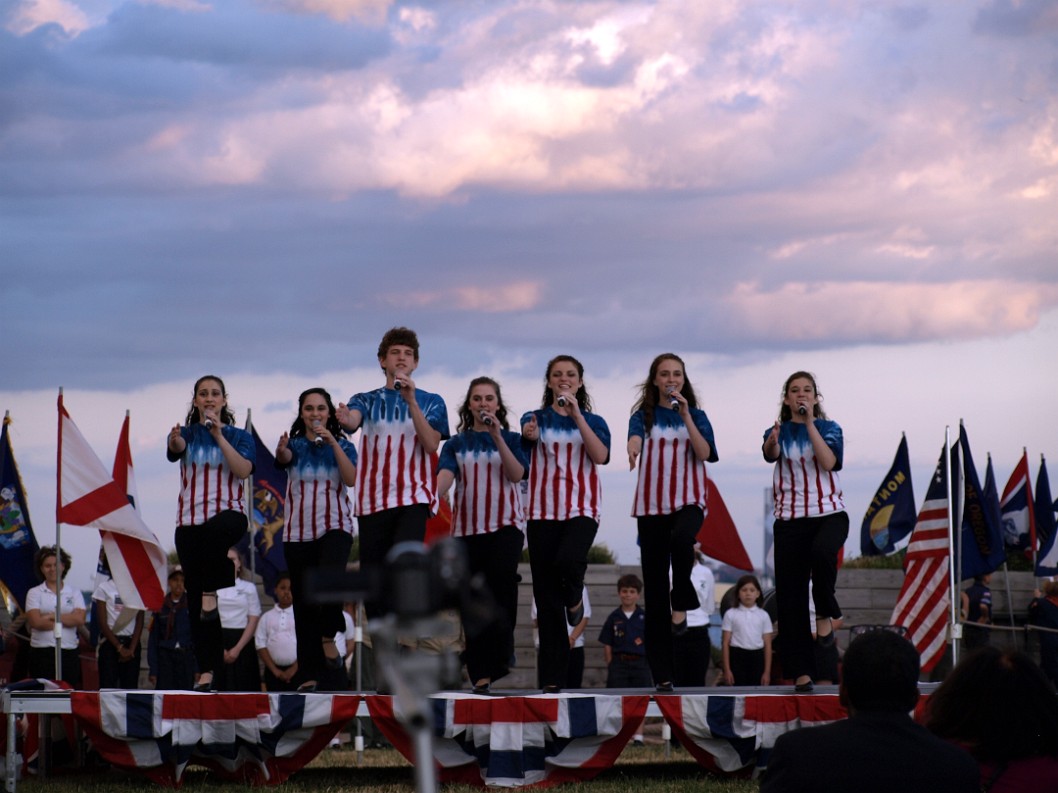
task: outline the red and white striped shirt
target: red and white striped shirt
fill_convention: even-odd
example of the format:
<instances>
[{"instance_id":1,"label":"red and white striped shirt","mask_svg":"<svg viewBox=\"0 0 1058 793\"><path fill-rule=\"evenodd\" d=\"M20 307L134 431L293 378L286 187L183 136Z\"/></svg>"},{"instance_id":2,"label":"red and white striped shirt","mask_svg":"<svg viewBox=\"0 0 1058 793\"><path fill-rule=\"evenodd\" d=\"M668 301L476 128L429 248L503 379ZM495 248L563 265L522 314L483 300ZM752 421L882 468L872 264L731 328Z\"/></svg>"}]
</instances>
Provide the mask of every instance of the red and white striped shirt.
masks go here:
<instances>
[{"instance_id":1,"label":"red and white striped shirt","mask_svg":"<svg viewBox=\"0 0 1058 793\"><path fill-rule=\"evenodd\" d=\"M814 423L827 445L836 456L836 463L832 470L826 471L817 460L805 425L787 421L781 424L779 436L780 457L775 461L773 477L774 514L777 519L790 520L844 511L845 507L838 473L843 463L843 438L841 428L836 422L815 418ZM770 427L765 433L765 440L771 432Z\"/></svg>"},{"instance_id":2,"label":"red and white striped shirt","mask_svg":"<svg viewBox=\"0 0 1058 793\"><path fill-rule=\"evenodd\" d=\"M445 469L455 473L456 483L452 506L452 536L467 536L491 533L505 526L525 527L525 515L522 503L519 483L510 481L504 473L502 459L489 432L460 432L444 444L438 463L438 471ZM520 435L504 430L502 434L505 442L520 463L528 470L528 463L523 452Z\"/></svg>"},{"instance_id":3,"label":"red and white striped shirt","mask_svg":"<svg viewBox=\"0 0 1058 793\"><path fill-rule=\"evenodd\" d=\"M523 425L535 414L540 435L536 443L523 442L523 448L531 448L530 463L528 520L567 520L577 517L587 517L599 522L601 513L601 484L596 466L588 454L579 429L571 417L561 415L550 408L526 413L522 418ZM606 423L600 416L585 412L583 416L591 429L610 451L610 433Z\"/></svg>"},{"instance_id":4,"label":"red and white striped shirt","mask_svg":"<svg viewBox=\"0 0 1058 793\"><path fill-rule=\"evenodd\" d=\"M370 515L389 509L417 504L429 504L431 513L437 512L434 469L436 458L426 453L419 440L406 403L396 390L381 388L371 392L358 394L350 398L348 407L361 413L362 418L359 462L354 510L355 515ZM442 440L449 438L447 412L443 400L434 394L416 388L415 399L431 427L439 432Z\"/></svg>"},{"instance_id":5,"label":"red and white striped shirt","mask_svg":"<svg viewBox=\"0 0 1058 793\"><path fill-rule=\"evenodd\" d=\"M642 410L636 411L630 418L628 436L643 438L643 444L639 460L638 478L632 512L632 516L664 515L671 514L688 505L696 505L706 512L708 492L705 462L698 459L691 444L688 430L679 412L658 405L654 412L654 420L649 433L645 435L645 424ZM691 409L691 415L697 429L709 444L711 450L710 463L718 460L711 424L703 410Z\"/></svg>"},{"instance_id":6,"label":"red and white striped shirt","mask_svg":"<svg viewBox=\"0 0 1058 793\"><path fill-rule=\"evenodd\" d=\"M287 469L284 542L308 542L321 538L327 531L342 531L350 534L354 533L354 520L351 515L351 504L333 451L329 446L317 447L302 435L290 439L288 447L294 456ZM337 441L354 465L357 460L356 450L348 440L341 438Z\"/></svg>"},{"instance_id":7,"label":"red and white striped shirt","mask_svg":"<svg viewBox=\"0 0 1058 793\"><path fill-rule=\"evenodd\" d=\"M183 455L175 456L168 452L169 459L181 462L181 488L178 504L177 526L201 525L219 513L228 510L244 512L243 481L229 469L220 447L213 439L209 431L201 423L181 427L181 436L187 444ZM223 436L243 458L255 463L255 446L251 435L245 431L230 425L222 427Z\"/></svg>"}]
</instances>

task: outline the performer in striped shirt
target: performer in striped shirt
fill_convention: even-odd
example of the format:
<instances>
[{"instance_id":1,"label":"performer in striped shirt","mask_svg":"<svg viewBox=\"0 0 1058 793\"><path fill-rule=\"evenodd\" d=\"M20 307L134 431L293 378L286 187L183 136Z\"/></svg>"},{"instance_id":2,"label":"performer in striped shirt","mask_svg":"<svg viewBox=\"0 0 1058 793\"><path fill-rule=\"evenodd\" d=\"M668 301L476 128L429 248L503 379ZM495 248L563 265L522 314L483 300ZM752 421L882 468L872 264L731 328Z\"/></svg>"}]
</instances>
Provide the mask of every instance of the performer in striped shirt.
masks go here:
<instances>
[{"instance_id":1,"label":"performer in striped shirt","mask_svg":"<svg viewBox=\"0 0 1058 793\"><path fill-rule=\"evenodd\" d=\"M813 374L801 371L792 374L784 383L779 419L764 433L763 454L766 461L775 463L773 478L774 510L774 549L778 611L780 658L784 676L794 679L797 692L812 691L815 672L811 618L808 610L810 579L816 612L817 641L824 649L834 645L833 621L842 616L835 594L838 555L848 535L849 521L843 502L838 472L843 463L843 438L840 426L826 418Z\"/></svg>"},{"instance_id":2,"label":"performer in striped shirt","mask_svg":"<svg viewBox=\"0 0 1058 793\"><path fill-rule=\"evenodd\" d=\"M200 674L196 689L209 690L212 685L214 668L223 653L221 628L217 608L217 590L235 585L234 569L226 553L246 533L247 525L243 497L243 481L254 471L255 447L251 434L234 426L236 418L228 406L225 386L219 377L207 374L195 383L192 403L183 426L175 425L170 432L167 445L168 460L181 463L181 485L175 542L185 579L194 648Z\"/></svg>"},{"instance_id":3,"label":"performer in striped shirt","mask_svg":"<svg viewBox=\"0 0 1058 793\"><path fill-rule=\"evenodd\" d=\"M654 358L629 422L627 450L631 470L639 463L639 473L632 513L637 523L646 598L646 656L658 691L672 691L674 668L672 635L684 635L687 630L687 614L700 606L691 577L695 559L694 547L707 507L707 484L705 463L718 461L712 428L706 413L699 408L695 390L686 376L684 362L674 353L665 353Z\"/></svg>"},{"instance_id":4,"label":"performer in striped shirt","mask_svg":"<svg viewBox=\"0 0 1058 793\"><path fill-rule=\"evenodd\" d=\"M298 675L302 690L314 691L326 679L325 690L345 690L347 681L334 637L345 625L341 604L314 604L304 588L308 571L323 568L344 570L350 554L354 528L347 488L355 485L357 452L340 427L331 395L324 388L310 388L300 394L298 414L289 431L280 438L275 455L277 466L287 470L287 486L285 506L284 553L290 577L298 651Z\"/></svg>"},{"instance_id":5,"label":"performer in striped shirt","mask_svg":"<svg viewBox=\"0 0 1058 793\"><path fill-rule=\"evenodd\" d=\"M610 433L605 420L591 412L591 402L583 382L583 366L575 357L563 355L549 361L541 409L527 413L521 419L523 445L530 454L529 497L527 536L533 580L533 590L538 608L540 678L546 693L558 692L566 676L570 648L565 623L576 626L583 617L582 589L588 554L598 528L602 491L596 466L609 462Z\"/></svg>"},{"instance_id":6,"label":"performer in striped shirt","mask_svg":"<svg viewBox=\"0 0 1058 793\"><path fill-rule=\"evenodd\" d=\"M528 473L528 462L522 449L520 435L509 430L508 415L498 382L486 376L473 379L459 411L458 433L444 444L438 464L437 486L439 495L446 496L454 481L456 487L452 501L452 532L462 543L466 551L471 576L481 575L500 610L499 618L487 626L464 624L466 647L464 658L474 693L487 694L493 682L507 674L514 647L514 629L517 618L518 584L517 567L523 546L525 521L519 484Z\"/></svg>"},{"instance_id":7,"label":"performer in striped shirt","mask_svg":"<svg viewBox=\"0 0 1058 793\"><path fill-rule=\"evenodd\" d=\"M340 403L337 410L338 423L350 433L362 428L358 477L353 510L359 519L361 565L364 570L380 567L393 544L405 541L423 542L427 518L436 510L435 480L435 457L441 442L449 437L447 410L440 396L418 389L411 377L419 363L419 342L414 331L402 326L388 330L378 347L378 362L386 378L385 387L351 396L348 405ZM366 603L368 618L378 616L384 611L380 603Z\"/></svg>"}]
</instances>

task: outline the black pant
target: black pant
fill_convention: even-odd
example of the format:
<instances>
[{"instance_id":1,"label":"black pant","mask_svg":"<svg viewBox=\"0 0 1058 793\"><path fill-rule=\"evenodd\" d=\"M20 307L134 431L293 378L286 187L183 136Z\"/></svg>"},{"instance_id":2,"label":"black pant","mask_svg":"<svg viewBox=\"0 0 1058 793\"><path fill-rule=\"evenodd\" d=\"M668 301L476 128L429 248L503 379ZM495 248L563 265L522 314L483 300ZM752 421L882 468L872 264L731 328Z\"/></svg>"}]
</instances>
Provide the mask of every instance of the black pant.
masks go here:
<instances>
[{"instance_id":1,"label":"black pant","mask_svg":"<svg viewBox=\"0 0 1058 793\"><path fill-rule=\"evenodd\" d=\"M196 663L193 651L189 648L171 648L159 647L157 655L157 662L158 666L156 684L156 690L191 690L194 685L194 677L196 670Z\"/></svg>"},{"instance_id":2,"label":"black pant","mask_svg":"<svg viewBox=\"0 0 1058 793\"><path fill-rule=\"evenodd\" d=\"M401 542L410 541L422 543L425 537L426 525L430 513L428 504L416 504L408 506L393 508L369 515L363 515L358 518L360 545L360 555L361 571L370 574L376 574L383 570L386 555L393 546ZM365 602L365 611L368 619L386 614L387 604L370 600Z\"/></svg>"},{"instance_id":3,"label":"black pant","mask_svg":"<svg viewBox=\"0 0 1058 793\"><path fill-rule=\"evenodd\" d=\"M104 640L99 646L97 656L99 682L100 688L138 689L141 658L141 649L138 643L133 658L126 661L121 660L118 650L108 641ZM131 637L118 637L118 641L124 647L131 646Z\"/></svg>"},{"instance_id":4,"label":"black pant","mask_svg":"<svg viewBox=\"0 0 1058 793\"><path fill-rule=\"evenodd\" d=\"M310 571L321 569L344 570L348 561L353 540L351 535L342 531L329 531L315 540L304 542L285 542L283 550L291 581L298 656L298 673L296 677L299 682L314 680L321 683L325 668L322 638L333 639L336 634L345 630L342 604L310 604L305 584Z\"/></svg>"},{"instance_id":5,"label":"black pant","mask_svg":"<svg viewBox=\"0 0 1058 793\"><path fill-rule=\"evenodd\" d=\"M247 517L241 512L226 510L198 525L178 526L175 533L175 542L181 566L184 573L193 644L199 671L203 673L212 672L223 652L220 621L215 619L203 623L200 618L203 593L234 586L235 578L234 564L227 556L228 550L238 542L247 531Z\"/></svg>"},{"instance_id":6,"label":"black pant","mask_svg":"<svg viewBox=\"0 0 1058 793\"><path fill-rule=\"evenodd\" d=\"M52 680L60 679L68 683L75 689L80 689L82 684L81 667L78 649L65 649L61 650L62 678L56 678L55 661L55 651L53 647L44 648L36 647L29 647L28 677Z\"/></svg>"},{"instance_id":7,"label":"black pant","mask_svg":"<svg viewBox=\"0 0 1058 793\"><path fill-rule=\"evenodd\" d=\"M694 545L704 518L703 510L694 505L688 505L671 514L638 517L637 521L645 595L645 633L646 655L654 680L660 683L673 681L674 673L673 648L671 637L671 611L689 611L698 608L699 602L690 576L695 562ZM670 563L672 572L670 601Z\"/></svg>"},{"instance_id":8,"label":"black pant","mask_svg":"<svg viewBox=\"0 0 1058 793\"><path fill-rule=\"evenodd\" d=\"M517 567L524 541L524 534L514 526L505 526L492 533L468 536L458 538L467 553L470 576L482 575L487 589L498 611L485 625L475 625L464 616L465 649L464 658L469 678L472 683L484 678L494 681L507 674L514 647L514 629L517 621L518 581Z\"/></svg>"},{"instance_id":9,"label":"black pant","mask_svg":"<svg viewBox=\"0 0 1058 793\"><path fill-rule=\"evenodd\" d=\"M774 524L774 552L780 659L784 676L793 679L803 675L815 677L815 669L808 586L811 579L817 619L842 617L835 595L838 554L848 536L849 520L847 513L837 512L815 517L790 520L776 520Z\"/></svg>"},{"instance_id":10,"label":"black pant","mask_svg":"<svg viewBox=\"0 0 1058 793\"><path fill-rule=\"evenodd\" d=\"M587 555L597 532L598 524L588 517L578 517L565 521L545 521L533 520L528 522L527 533L534 596L537 604L537 618L540 643L539 660L540 678L545 686L562 686L566 680L569 655L566 609L576 606L581 600L587 563Z\"/></svg>"},{"instance_id":11,"label":"black pant","mask_svg":"<svg viewBox=\"0 0 1058 793\"><path fill-rule=\"evenodd\" d=\"M673 684L678 687L705 687L709 662L711 658L711 642L708 625L703 626L689 627L686 633L681 636L673 637Z\"/></svg>"},{"instance_id":12,"label":"black pant","mask_svg":"<svg viewBox=\"0 0 1058 793\"><path fill-rule=\"evenodd\" d=\"M729 650L729 661L735 686L760 686L765 668L765 649L750 650L731 646Z\"/></svg>"}]
</instances>

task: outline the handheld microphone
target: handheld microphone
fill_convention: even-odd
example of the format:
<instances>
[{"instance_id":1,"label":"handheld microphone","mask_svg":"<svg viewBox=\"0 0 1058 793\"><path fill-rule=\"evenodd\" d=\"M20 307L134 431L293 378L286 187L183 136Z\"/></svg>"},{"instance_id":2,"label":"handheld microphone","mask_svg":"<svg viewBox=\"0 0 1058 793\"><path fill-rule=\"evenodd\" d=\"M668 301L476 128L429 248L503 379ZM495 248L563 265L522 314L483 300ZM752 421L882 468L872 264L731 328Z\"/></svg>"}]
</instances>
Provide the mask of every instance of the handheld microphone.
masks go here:
<instances>
[{"instance_id":1,"label":"handheld microphone","mask_svg":"<svg viewBox=\"0 0 1058 793\"><path fill-rule=\"evenodd\" d=\"M567 403L567 398L563 395L559 395L556 400L556 403L561 407L566 407Z\"/></svg>"},{"instance_id":2,"label":"handheld microphone","mask_svg":"<svg viewBox=\"0 0 1058 793\"><path fill-rule=\"evenodd\" d=\"M803 416L808 413L807 407L803 404L798 404L798 414Z\"/></svg>"},{"instance_id":3,"label":"handheld microphone","mask_svg":"<svg viewBox=\"0 0 1058 793\"><path fill-rule=\"evenodd\" d=\"M313 424L313 429L317 434L313 441L314 445L318 448L322 447L324 444L324 440L318 433L322 426L321 422L315 421Z\"/></svg>"},{"instance_id":4,"label":"handheld microphone","mask_svg":"<svg viewBox=\"0 0 1058 793\"><path fill-rule=\"evenodd\" d=\"M398 379L394 379L394 389L398 391L402 389L403 385L402 381Z\"/></svg>"},{"instance_id":5,"label":"handheld microphone","mask_svg":"<svg viewBox=\"0 0 1058 793\"><path fill-rule=\"evenodd\" d=\"M483 410L479 412L479 420L487 426L491 426L493 422L491 417L487 415L486 411Z\"/></svg>"},{"instance_id":6,"label":"handheld microphone","mask_svg":"<svg viewBox=\"0 0 1058 793\"><path fill-rule=\"evenodd\" d=\"M215 423L211 419L207 417L203 423L207 431L211 431Z\"/></svg>"},{"instance_id":7,"label":"handheld microphone","mask_svg":"<svg viewBox=\"0 0 1058 793\"><path fill-rule=\"evenodd\" d=\"M667 388L667 392L670 398L670 405L671 409L675 411L679 411L679 407L680 405L679 400L674 397L676 389L673 387Z\"/></svg>"}]
</instances>

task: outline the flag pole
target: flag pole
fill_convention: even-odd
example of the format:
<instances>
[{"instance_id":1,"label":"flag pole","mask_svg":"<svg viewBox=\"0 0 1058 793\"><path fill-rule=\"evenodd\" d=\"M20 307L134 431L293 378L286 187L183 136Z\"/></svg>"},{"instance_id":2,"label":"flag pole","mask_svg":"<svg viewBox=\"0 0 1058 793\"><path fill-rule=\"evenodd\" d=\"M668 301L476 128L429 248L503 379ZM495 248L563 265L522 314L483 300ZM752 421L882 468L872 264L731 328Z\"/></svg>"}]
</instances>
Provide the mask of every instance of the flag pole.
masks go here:
<instances>
[{"instance_id":1,"label":"flag pole","mask_svg":"<svg viewBox=\"0 0 1058 793\"><path fill-rule=\"evenodd\" d=\"M1008 611L1008 615L1011 628L1016 628L1013 609L1011 589L1010 588L1008 564L1004 555L1004 561L1002 567L1007 600ZM1018 650L1018 632L1012 631L1015 650ZM987 451L987 457L988 465L991 466L991 453Z\"/></svg>"},{"instance_id":2,"label":"flag pole","mask_svg":"<svg viewBox=\"0 0 1058 793\"><path fill-rule=\"evenodd\" d=\"M958 651L958 639L961 633L959 622L955 595L956 575L955 566L950 562L954 548L954 504L950 504L947 511L949 551L949 598L950 602L949 615L949 633L952 639L952 660L953 666L957 663ZM951 460L950 426L945 427L945 440L944 463L946 474L948 491L947 496L950 501L954 500Z\"/></svg>"},{"instance_id":3,"label":"flag pole","mask_svg":"<svg viewBox=\"0 0 1058 793\"><path fill-rule=\"evenodd\" d=\"M254 500L254 474L256 465L251 467L251 472L244 481L244 488L245 494L244 505L247 521L247 530L249 534L248 549L251 575L251 579L256 585L256 556L254 544L253 504ZM253 436L252 413L252 408L247 408L246 430ZM256 445L255 447L255 460L256 458Z\"/></svg>"},{"instance_id":4,"label":"flag pole","mask_svg":"<svg viewBox=\"0 0 1058 793\"><path fill-rule=\"evenodd\" d=\"M1039 531L1040 529L1039 525L1036 525L1035 540L1032 544L1032 560L1033 574L1035 581L1035 587L1039 589L1040 583L1040 578L1036 574L1038 559L1038 550L1040 543ZM1045 465L1045 456L1041 452L1041 470ZM1029 505L1029 510L1035 511L1035 501ZM1039 473L1037 479L1039 479ZM1034 497L1035 500L1035 492Z\"/></svg>"},{"instance_id":5,"label":"flag pole","mask_svg":"<svg viewBox=\"0 0 1058 793\"><path fill-rule=\"evenodd\" d=\"M53 628L55 657L54 662L56 680L62 680L62 635L61 612L61 594L63 583L63 574L61 540L61 523L60 516L62 504L62 437L63 387L60 386L58 392L58 418L56 512L56 534L55 547L57 576L56 589L56 603Z\"/></svg>"}]
</instances>

